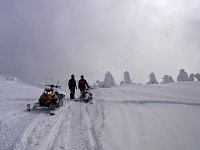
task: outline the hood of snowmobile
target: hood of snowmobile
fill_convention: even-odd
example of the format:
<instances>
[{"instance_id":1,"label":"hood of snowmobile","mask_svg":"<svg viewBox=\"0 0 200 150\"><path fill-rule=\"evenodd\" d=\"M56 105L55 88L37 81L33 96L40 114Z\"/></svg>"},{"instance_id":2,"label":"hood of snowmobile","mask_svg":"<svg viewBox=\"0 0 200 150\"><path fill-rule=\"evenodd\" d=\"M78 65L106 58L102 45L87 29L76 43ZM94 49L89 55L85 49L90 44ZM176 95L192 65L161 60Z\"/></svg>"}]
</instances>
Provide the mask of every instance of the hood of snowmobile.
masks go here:
<instances>
[{"instance_id":1,"label":"hood of snowmobile","mask_svg":"<svg viewBox=\"0 0 200 150\"><path fill-rule=\"evenodd\" d=\"M41 99L44 101L52 100L54 95L52 94L48 94L44 93L40 96L40 100Z\"/></svg>"}]
</instances>

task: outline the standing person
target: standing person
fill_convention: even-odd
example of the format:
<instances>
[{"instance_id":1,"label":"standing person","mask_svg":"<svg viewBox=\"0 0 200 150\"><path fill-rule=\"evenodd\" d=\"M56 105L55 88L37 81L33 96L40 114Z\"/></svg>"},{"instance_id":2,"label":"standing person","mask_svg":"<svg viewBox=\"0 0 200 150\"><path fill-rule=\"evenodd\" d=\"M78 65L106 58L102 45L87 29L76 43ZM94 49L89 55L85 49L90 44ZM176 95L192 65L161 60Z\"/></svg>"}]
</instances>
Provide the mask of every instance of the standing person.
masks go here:
<instances>
[{"instance_id":1,"label":"standing person","mask_svg":"<svg viewBox=\"0 0 200 150\"><path fill-rule=\"evenodd\" d=\"M86 80L85 80L83 75L81 75L81 78L78 83L78 89L79 87L81 94L81 98L83 95L82 96L83 92L86 88L87 86L89 89L89 86Z\"/></svg>"},{"instance_id":2,"label":"standing person","mask_svg":"<svg viewBox=\"0 0 200 150\"><path fill-rule=\"evenodd\" d=\"M75 77L72 73L71 78L68 82L68 84L70 92L70 99L75 99L75 95L74 97L75 93L75 89L77 89L76 80L75 81Z\"/></svg>"}]
</instances>

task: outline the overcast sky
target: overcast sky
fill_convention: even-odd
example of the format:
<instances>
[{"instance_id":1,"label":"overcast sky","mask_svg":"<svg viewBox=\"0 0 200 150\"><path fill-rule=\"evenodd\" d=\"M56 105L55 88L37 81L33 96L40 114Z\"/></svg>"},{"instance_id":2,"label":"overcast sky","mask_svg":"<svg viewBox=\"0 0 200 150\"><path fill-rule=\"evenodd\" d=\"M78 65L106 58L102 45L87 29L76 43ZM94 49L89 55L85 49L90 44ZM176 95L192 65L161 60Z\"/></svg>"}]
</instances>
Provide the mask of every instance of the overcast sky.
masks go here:
<instances>
[{"instance_id":1,"label":"overcast sky","mask_svg":"<svg viewBox=\"0 0 200 150\"><path fill-rule=\"evenodd\" d=\"M62 80L68 79L73 72L78 80L82 73L88 81L92 83L98 80L103 80L105 74L109 69L118 84L122 80L124 71L129 71L132 81L146 83L149 79L149 73L154 72L160 83L165 74L171 75L175 80L181 68L185 69L189 73L195 73L200 72L200 0L100 0L0 0L0 73L17 76L46 79L52 78Z\"/></svg>"}]
</instances>

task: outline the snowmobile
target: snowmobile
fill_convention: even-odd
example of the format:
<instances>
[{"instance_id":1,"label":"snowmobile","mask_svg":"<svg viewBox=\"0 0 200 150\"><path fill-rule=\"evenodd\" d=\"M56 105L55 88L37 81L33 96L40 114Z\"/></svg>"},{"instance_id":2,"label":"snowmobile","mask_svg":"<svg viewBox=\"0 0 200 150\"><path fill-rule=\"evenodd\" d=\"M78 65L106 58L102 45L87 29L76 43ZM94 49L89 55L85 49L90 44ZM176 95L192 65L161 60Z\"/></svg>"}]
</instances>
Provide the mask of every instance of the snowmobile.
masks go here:
<instances>
[{"instance_id":1,"label":"snowmobile","mask_svg":"<svg viewBox=\"0 0 200 150\"><path fill-rule=\"evenodd\" d=\"M86 88L83 92L82 90L81 96L75 101L82 101L88 103L88 102L92 104L93 104L93 96L91 92L90 91L91 88Z\"/></svg>"},{"instance_id":2,"label":"snowmobile","mask_svg":"<svg viewBox=\"0 0 200 150\"><path fill-rule=\"evenodd\" d=\"M54 115L54 110L56 110L56 108L61 107L63 104L63 98L66 96L63 94L61 94L57 92L57 89L62 87L61 86L50 84L52 85L45 85L45 87L44 91L40 97L38 102L36 103L34 103L33 109L35 109L43 107L50 108L51 110L50 114ZM30 111L31 109L30 104L27 104L27 111Z\"/></svg>"}]
</instances>

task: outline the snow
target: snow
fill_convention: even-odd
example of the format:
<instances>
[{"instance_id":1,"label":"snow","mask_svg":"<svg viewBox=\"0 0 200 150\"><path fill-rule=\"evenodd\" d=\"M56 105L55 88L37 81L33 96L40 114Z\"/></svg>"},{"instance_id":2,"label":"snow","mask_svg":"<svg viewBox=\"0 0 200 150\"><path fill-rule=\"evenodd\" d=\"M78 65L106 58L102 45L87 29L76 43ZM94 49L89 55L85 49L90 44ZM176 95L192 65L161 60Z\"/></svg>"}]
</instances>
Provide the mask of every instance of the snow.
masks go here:
<instances>
[{"instance_id":1,"label":"snow","mask_svg":"<svg viewBox=\"0 0 200 150\"><path fill-rule=\"evenodd\" d=\"M92 90L94 98L94 104L89 104L81 102L77 102L69 100L69 92L65 88L65 82L59 82L63 87L62 92L67 95L64 101L64 105L56 111L56 115L52 116L49 114L50 110L46 109L42 109L26 112L26 104L30 103L32 105L36 102L43 91L42 86L35 86L47 82L30 81L13 78L15 80L6 80L7 76L0 75L0 138L1 136L0 145L2 150L68 150L130 150L134 149L139 150L186 150L190 149L195 150L200 150L200 120L199 116L200 112L200 82L194 81L188 81L159 84L151 84L143 85L131 84L116 86L109 88L99 88ZM75 97L79 96L78 90Z\"/></svg>"},{"instance_id":2,"label":"snow","mask_svg":"<svg viewBox=\"0 0 200 150\"><path fill-rule=\"evenodd\" d=\"M194 81L195 80L194 77L195 77L194 73L191 73L189 76L188 82L189 81Z\"/></svg>"},{"instance_id":3,"label":"snow","mask_svg":"<svg viewBox=\"0 0 200 150\"><path fill-rule=\"evenodd\" d=\"M165 83L169 83L174 82L174 81L171 76L167 75L164 75L163 79L163 83L162 81L161 84Z\"/></svg>"},{"instance_id":4,"label":"snow","mask_svg":"<svg viewBox=\"0 0 200 150\"><path fill-rule=\"evenodd\" d=\"M105 77L103 82L97 81L97 86L100 88L109 88L116 85L115 81L110 71L108 71L105 73Z\"/></svg>"},{"instance_id":5,"label":"snow","mask_svg":"<svg viewBox=\"0 0 200 150\"><path fill-rule=\"evenodd\" d=\"M125 71L124 74L124 84L132 84L132 79L131 81L130 75L128 71Z\"/></svg>"},{"instance_id":6,"label":"snow","mask_svg":"<svg viewBox=\"0 0 200 150\"><path fill-rule=\"evenodd\" d=\"M183 81L189 81L189 78L187 72L186 73L184 69L180 69L179 75L177 76L177 80L178 82Z\"/></svg>"},{"instance_id":7,"label":"snow","mask_svg":"<svg viewBox=\"0 0 200 150\"><path fill-rule=\"evenodd\" d=\"M195 77L197 80L198 81L200 81L200 74L198 72L197 74L196 72Z\"/></svg>"},{"instance_id":8,"label":"snow","mask_svg":"<svg viewBox=\"0 0 200 150\"><path fill-rule=\"evenodd\" d=\"M152 72L149 76L150 80L150 81L146 83L148 84L158 84L157 80L156 79L155 74Z\"/></svg>"}]
</instances>

